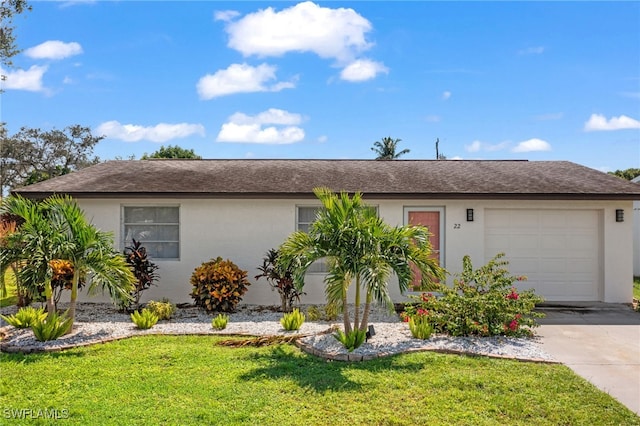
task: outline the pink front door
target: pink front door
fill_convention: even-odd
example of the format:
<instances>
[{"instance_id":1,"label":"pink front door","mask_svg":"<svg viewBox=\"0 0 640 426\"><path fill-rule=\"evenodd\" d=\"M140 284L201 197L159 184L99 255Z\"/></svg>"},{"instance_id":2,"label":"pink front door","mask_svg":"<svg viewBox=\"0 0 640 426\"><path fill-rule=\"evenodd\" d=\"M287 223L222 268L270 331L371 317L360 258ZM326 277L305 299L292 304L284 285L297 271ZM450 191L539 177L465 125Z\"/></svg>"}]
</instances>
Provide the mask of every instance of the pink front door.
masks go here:
<instances>
[{"instance_id":1,"label":"pink front door","mask_svg":"<svg viewBox=\"0 0 640 426\"><path fill-rule=\"evenodd\" d=\"M439 265L441 260L440 253L440 211L408 211L408 225L421 225L427 227L431 235L429 239L432 249L432 258L436 259ZM414 279L410 290L416 291L420 291L420 283L421 275L414 267Z\"/></svg>"}]
</instances>

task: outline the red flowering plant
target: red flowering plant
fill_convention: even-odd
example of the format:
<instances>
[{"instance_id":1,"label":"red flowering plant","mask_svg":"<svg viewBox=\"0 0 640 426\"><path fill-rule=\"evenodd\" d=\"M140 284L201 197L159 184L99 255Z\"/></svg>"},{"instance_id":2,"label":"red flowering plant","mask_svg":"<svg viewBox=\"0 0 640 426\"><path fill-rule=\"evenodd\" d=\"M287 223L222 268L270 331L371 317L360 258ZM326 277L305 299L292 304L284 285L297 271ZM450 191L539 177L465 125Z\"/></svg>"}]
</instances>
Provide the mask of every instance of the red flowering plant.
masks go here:
<instances>
[{"instance_id":1,"label":"red flowering plant","mask_svg":"<svg viewBox=\"0 0 640 426\"><path fill-rule=\"evenodd\" d=\"M504 254L500 253L479 269L474 270L469 256L463 257L463 271L454 280L453 288L441 284L438 290L441 296L437 297L430 293L424 293L419 296L412 296L415 302L407 305L401 317L407 321L417 315L418 311L428 313L429 321L435 332L458 336L485 336L502 335L518 337L533 335L532 329L538 325L536 319L545 315L534 311L536 305L544 300L531 290L520 291L513 285L517 281L524 281L527 277L511 275L506 267L509 263L503 259Z\"/></svg>"}]
</instances>

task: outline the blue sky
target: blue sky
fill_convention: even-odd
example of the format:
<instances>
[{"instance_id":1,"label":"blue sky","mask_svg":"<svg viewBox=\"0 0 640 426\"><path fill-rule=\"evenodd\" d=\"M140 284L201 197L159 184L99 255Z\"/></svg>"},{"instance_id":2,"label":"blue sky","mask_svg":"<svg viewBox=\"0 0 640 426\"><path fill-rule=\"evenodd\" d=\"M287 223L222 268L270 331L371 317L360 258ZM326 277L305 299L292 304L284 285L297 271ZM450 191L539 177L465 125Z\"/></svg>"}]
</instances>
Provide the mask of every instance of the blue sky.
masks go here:
<instances>
[{"instance_id":1,"label":"blue sky","mask_svg":"<svg viewBox=\"0 0 640 426\"><path fill-rule=\"evenodd\" d=\"M175 2L44 2L32 1L33 11L16 18L18 42L23 52L13 59L17 69L4 71L1 117L12 134L24 126L48 129L77 124L91 127L96 135L106 135L94 151L101 159L126 158L156 151L162 145L179 145L207 158L374 158L372 143L386 136L403 139L398 148L409 148L407 159L434 159L436 138L440 139L440 151L450 159L501 159L568 160L604 171L640 167L640 2L632 2L337 2L233 2L211 1Z\"/></svg>"}]
</instances>

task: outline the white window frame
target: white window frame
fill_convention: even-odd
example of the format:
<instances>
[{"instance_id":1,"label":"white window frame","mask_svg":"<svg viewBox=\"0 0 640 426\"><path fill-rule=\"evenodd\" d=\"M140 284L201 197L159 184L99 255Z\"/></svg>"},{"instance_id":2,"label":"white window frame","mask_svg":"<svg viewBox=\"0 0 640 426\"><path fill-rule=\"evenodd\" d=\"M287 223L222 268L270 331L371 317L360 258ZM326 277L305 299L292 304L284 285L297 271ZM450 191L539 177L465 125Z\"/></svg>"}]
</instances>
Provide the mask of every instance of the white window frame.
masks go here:
<instances>
[{"instance_id":1,"label":"white window frame","mask_svg":"<svg viewBox=\"0 0 640 426\"><path fill-rule=\"evenodd\" d=\"M328 268L325 260L320 260L315 262L311 265L307 271L308 274L328 274ZM300 208L312 208L318 210L324 207L321 205L296 205L295 214L295 231L301 231L300 226L301 225L300 218ZM312 222L305 222L303 223L310 226ZM313 269L315 265L316 270Z\"/></svg>"},{"instance_id":2,"label":"white window frame","mask_svg":"<svg viewBox=\"0 0 640 426\"><path fill-rule=\"evenodd\" d=\"M181 213L179 204L125 204L121 205L120 224L121 222L121 240L120 245L121 251L133 241L126 241L126 229L127 225L161 226L165 225L178 226L178 241L162 241L152 241L155 243L177 243L178 249L178 257L163 257L149 256L155 261L179 261L181 256L181 245L182 237L181 233L182 229L180 223ZM129 223L125 222L125 208L176 208L178 218L176 223L153 223L133 222Z\"/></svg>"}]
</instances>

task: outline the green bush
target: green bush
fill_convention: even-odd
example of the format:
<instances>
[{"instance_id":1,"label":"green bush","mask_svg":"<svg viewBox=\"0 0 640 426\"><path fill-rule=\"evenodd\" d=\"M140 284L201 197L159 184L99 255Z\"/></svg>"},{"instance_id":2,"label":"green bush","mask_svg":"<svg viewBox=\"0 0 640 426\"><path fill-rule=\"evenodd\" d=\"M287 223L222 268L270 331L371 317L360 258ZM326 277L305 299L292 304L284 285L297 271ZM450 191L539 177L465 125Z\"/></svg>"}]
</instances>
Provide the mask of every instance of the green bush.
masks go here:
<instances>
[{"instance_id":1,"label":"green bush","mask_svg":"<svg viewBox=\"0 0 640 426\"><path fill-rule=\"evenodd\" d=\"M511 276L506 268L508 262L500 259L505 255L501 252L485 265L474 271L469 256L463 258L463 272L455 279L453 289L440 284L441 297L437 297L430 293L424 293L419 296L413 296L417 303L407 305L402 315L406 322L419 313L426 317L436 333L444 333L456 336L491 336L495 335L518 336L529 336L533 334L532 328L538 326L536 319L545 315L533 311L536 305L544 301L533 290L517 291L513 284L517 281L524 281L526 277Z\"/></svg>"},{"instance_id":2,"label":"green bush","mask_svg":"<svg viewBox=\"0 0 640 426\"><path fill-rule=\"evenodd\" d=\"M229 316L225 314L218 314L212 321L212 327L217 330L224 330L227 326L229 320Z\"/></svg>"},{"instance_id":3,"label":"green bush","mask_svg":"<svg viewBox=\"0 0 640 426\"><path fill-rule=\"evenodd\" d=\"M47 316L42 321L37 321L30 326L37 341L47 341L54 340L71 331L70 328L72 325L72 318L68 316L68 310L64 314L59 315L55 312Z\"/></svg>"},{"instance_id":4,"label":"green bush","mask_svg":"<svg viewBox=\"0 0 640 426\"><path fill-rule=\"evenodd\" d=\"M146 308L139 311L135 311L131 314L131 318L134 324L140 329L149 329L155 325L159 320L158 316L148 309Z\"/></svg>"},{"instance_id":5,"label":"green bush","mask_svg":"<svg viewBox=\"0 0 640 426\"><path fill-rule=\"evenodd\" d=\"M294 301L300 301L300 297L305 294L295 286L293 278L293 269L291 265L283 269L282 266L277 264L279 254L276 249L269 249L266 253L263 259L263 264L257 268L261 273L255 276L256 280L264 276L272 289L278 291L281 301L281 312L291 312Z\"/></svg>"},{"instance_id":6,"label":"green bush","mask_svg":"<svg viewBox=\"0 0 640 426\"><path fill-rule=\"evenodd\" d=\"M414 338L421 339L429 339L433 331L433 327L430 322L428 316L422 315L417 314L410 318L408 322L411 333Z\"/></svg>"},{"instance_id":7,"label":"green bush","mask_svg":"<svg viewBox=\"0 0 640 426\"><path fill-rule=\"evenodd\" d=\"M190 281L193 288L190 295L194 300L196 305L204 309L208 312L233 312L247 290L250 283L247 279L247 272L240 269L232 262L218 257L197 267L193 273Z\"/></svg>"},{"instance_id":8,"label":"green bush","mask_svg":"<svg viewBox=\"0 0 640 426\"><path fill-rule=\"evenodd\" d=\"M347 333L346 333L341 330L339 328L333 336L350 352L359 347L365 342L366 338L366 330L354 329Z\"/></svg>"},{"instance_id":9,"label":"green bush","mask_svg":"<svg viewBox=\"0 0 640 426\"><path fill-rule=\"evenodd\" d=\"M146 304L146 308L157 316L161 320L168 320L172 317L176 310L176 306L167 299L164 299L160 302L154 301L150 301Z\"/></svg>"},{"instance_id":10,"label":"green bush","mask_svg":"<svg viewBox=\"0 0 640 426\"><path fill-rule=\"evenodd\" d=\"M121 308L130 312L139 308L139 302L143 291L150 288L160 278L156 271L160 268L148 258L146 249L140 242L132 238L132 245L124 248L124 253L126 261L135 277L134 289L130 292L131 299L121 304Z\"/></svg>"},{"instance_id":11,"label":"green bush","mask_svg":"<svg viewBox=\"0 0 640 426\"><path fill-rule=\"evenodd\" d=\"M47 314L43 308L36 309L32 307L23 307L16 312L16 314L7 316L0 315L0 317L9 324L17 328L28 328L32 326L36 322L42 321L46 318Z\"/></svg>"},{"instance_id":12,"label":"green bush","mask_svg":"<svg viewBox=\"0 0 640 426\"><path fill-rule=\"evenodd\" d=\"M308 321L333 321L337 319L340 311L337 305L329 303L320 308L316 305L312 305L307 308L306 314Z\"/></svg>"},{"instance_id":13,"label":"green bush","mask_svg":"<svg viewBox=\"0 0 640 426\"><path fill-rule=\"evenodd\" d=\"M305 320L305 315L296 308L292 312L283 314L285 315L279 320L284 329L290 331L295 330L299 330L301 326Z\"/></svg>"}]
</instances>

